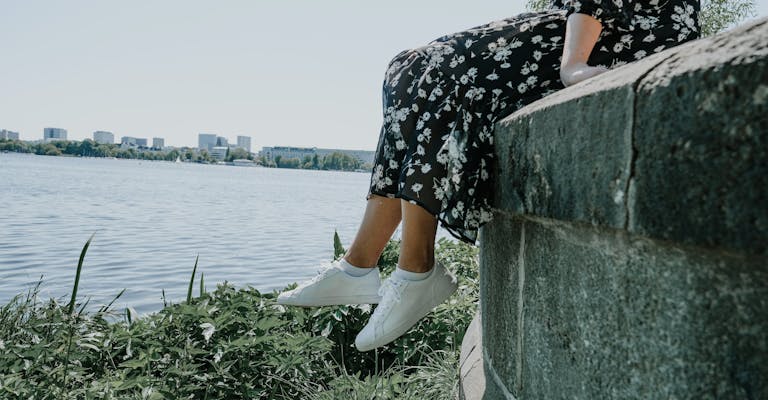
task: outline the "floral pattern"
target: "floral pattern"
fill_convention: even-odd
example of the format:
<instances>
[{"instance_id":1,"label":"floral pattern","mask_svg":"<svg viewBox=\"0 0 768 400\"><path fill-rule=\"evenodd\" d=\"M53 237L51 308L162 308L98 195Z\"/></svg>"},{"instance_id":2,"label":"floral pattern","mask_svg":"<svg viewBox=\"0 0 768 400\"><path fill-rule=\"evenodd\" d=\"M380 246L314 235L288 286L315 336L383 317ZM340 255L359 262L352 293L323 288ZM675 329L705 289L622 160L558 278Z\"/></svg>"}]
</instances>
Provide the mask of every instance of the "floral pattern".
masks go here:
<instances>
[{"instance_id":1,"label":"floral pattern","mask_svg":"<svg viewBox=\"0 0 768 400\"><path fill-rule=\"evenodd\" d=\"M386 71L383 87L383 119L367 199L373 194L406 200L421 206L434 215L451 234L465 242L476 243L478 228L492 219L491 202L493 197L494 149L494 125L501 118L564 87L558 77L567 17L574 13L588 14L601 22L603 28L587 64L614 68L699 37L698 13L700 3L695 0L554 0L548 10L525 13L438 38L424 46L402 51L392 59Z\"/></svg>"}]
</instances>

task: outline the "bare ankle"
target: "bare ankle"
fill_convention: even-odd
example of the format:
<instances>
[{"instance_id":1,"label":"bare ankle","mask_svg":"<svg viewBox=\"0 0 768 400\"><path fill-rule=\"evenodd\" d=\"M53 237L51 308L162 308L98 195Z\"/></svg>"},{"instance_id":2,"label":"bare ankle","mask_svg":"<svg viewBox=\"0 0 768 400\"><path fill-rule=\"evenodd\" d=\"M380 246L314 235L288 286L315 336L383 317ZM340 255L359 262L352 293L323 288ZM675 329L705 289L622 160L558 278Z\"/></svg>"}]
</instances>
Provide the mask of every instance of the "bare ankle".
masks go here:
<instances>
[{"instance_id":1,"label":"bare ankle","mask_svg":"<svg viewBox=\"0 0 768 400\"><path fill-rule=\"evenodd\" d=\"M430 271L434 265L434 256L430 257L416 258L410 257L406 258L401 256L398 260L398 266L402 269L411 272L421 273Z\"/></svg>"},{"instance_id":2,"label":"bare ankle","mask_svg":"<svg viewBox=\"0 0 768 400\"><path fill-rule=\"evenodd\" d=\"M342 257L347 261L347 262L353 266L360 268L372 268L376 266L378 259L371 261L370 258L361 258L349 253Z\"/></svg>"}]
</instances>

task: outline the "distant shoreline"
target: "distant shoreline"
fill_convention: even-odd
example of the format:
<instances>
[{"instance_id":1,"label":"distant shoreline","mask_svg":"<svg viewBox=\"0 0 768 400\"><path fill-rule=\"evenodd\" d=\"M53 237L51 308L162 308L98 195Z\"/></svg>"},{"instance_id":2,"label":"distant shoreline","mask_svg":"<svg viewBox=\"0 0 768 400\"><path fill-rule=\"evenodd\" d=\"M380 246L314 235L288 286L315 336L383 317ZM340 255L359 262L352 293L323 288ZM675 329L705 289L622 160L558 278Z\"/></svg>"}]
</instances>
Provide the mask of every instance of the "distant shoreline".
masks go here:
<instances>
[{"instance_id":1,"label":"distant shoreline","mask_svg":"<svg viewBox=\"0 0 768 400\"><path fill-rule=\"evenodd\" d=\"M153 162L175 164L175 161L161 160L155 160L128 158L105 157L85 156L64 154L60 155L50 155L8 151L2 150L0 154L14 154L26 156L37 156L55 158L89 159L99 159L119 161ZM358 170L326 169L311 169L297 168L275 167L267 167L259 164L255 164L252 166L245 166L245 168L283 169L284 170L311 171L347 172L360 173L371 173L371 171L362 169ZM183 161L179 164L189 164L209 166L237 166L231 162L213 163L195 162Z\"/></svg>"},{"instance_id":2,"label":"distant shoreline","mask_svg":"<svg viewBox=\"0 0 768 400\"><path fill-rule=\"evenodd\" d=\"M73 141L29 142L12 139L0 139L0 153L10 153L77 158L97 158L119 160L162 161L173 163L190 163L206 165L219 165L247 167L339 171L371 173L372 169L369 165L340 152L329 155L320 160L308 158L302 161L296 158L282 160L278 157L274 160L268 160L241 149L234 149L225 160L214 160L206 150L199 151L191 148L172 149L167 151L148 148L142 149L131 147L127 148L114 144L99 144L89 139L82 141Z\"/></svg>"}]
</instances>

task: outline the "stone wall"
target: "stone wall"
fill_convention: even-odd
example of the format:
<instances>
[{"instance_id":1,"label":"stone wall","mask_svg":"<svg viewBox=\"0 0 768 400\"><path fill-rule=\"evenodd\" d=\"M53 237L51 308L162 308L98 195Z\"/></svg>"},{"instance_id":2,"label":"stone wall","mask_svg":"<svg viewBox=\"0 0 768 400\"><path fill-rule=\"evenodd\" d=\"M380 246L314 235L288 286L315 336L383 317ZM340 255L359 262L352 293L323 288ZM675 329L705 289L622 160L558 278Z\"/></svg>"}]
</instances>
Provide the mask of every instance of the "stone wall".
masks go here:
<instances>
[{"instance_id":1,"label":"stone wall","mask_svg":"<svg viewBox=\"0 0 768 400\"><path fill-rule=\"evenodd\" d=\"M551 95L525 107L498 124L495 135L498 164L494 219L481 230L481 310L462 347L462 397L469 399L628 399L768 399L768 18L721 34L690 42L615 69Z\"/></svg>"}]
</instances>

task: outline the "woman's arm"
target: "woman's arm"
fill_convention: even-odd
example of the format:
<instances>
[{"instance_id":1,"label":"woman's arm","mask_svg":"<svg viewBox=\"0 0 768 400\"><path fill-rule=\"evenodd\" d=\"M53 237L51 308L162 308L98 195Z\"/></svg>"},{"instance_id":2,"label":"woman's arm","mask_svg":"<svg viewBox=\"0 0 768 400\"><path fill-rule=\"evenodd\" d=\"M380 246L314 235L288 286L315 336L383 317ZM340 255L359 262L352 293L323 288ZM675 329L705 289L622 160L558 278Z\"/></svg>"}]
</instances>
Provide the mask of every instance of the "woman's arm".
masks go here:
<instances>
[{"instance_id":1,"label":"woman's arm","mask_svg":"<svg viewBox=\"0 0 768 400\"><path fill-rule=\"evenodd\" d=\"M572 13L567 18L563 52L561 60L560 75L561 80L565 86L570 86L576 83L609 70L604 67L595 67L587 65L587 61L598 38L601 32L603 27L600 21L590 15L579 13Z\"/></svg>"}]
</instances>

